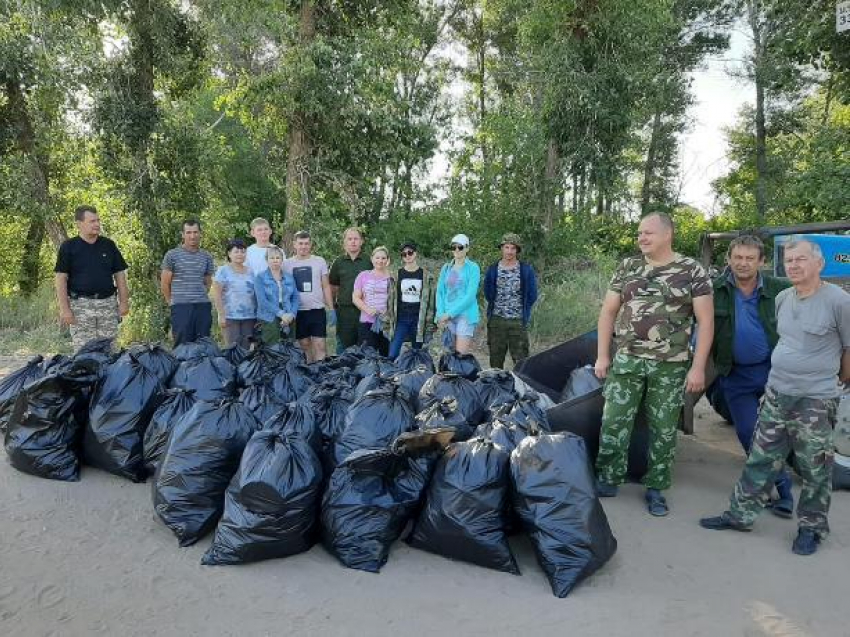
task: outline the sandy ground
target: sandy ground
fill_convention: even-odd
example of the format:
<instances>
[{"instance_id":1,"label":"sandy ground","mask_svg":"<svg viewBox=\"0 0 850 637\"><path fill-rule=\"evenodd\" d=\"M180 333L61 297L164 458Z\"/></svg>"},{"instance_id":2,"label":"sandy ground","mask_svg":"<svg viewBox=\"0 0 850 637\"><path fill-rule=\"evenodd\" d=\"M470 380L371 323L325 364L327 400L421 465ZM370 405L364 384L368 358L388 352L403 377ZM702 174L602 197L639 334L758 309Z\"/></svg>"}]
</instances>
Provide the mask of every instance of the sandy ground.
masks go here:
<instances>
[{"instance_id":1,"label":"sandy ground","mask_svg":"<svg viewBox=\"0 0 850 637\"><path fill-rule=\"evenodd\" d=\"M695 436L681 436L669 518L656 520L645 513L640 486L627 484L616 499L603 501L620 548L612 561L564 600L554 598L525 538L512 543L524 575L519 578L452 561L397 544L379 576L345 569L319 546L296 557L240 567L202 567L199 560L211 540L180 550L173 535L153 517L149 485L136 485L93 469L85 469L81 483L52 482L18 473L5 462L0 463L0 636L155 635L489 635L685 636L850 636L846 604L850 570L850 493L835 493L831 515L833 533L816 556L802 558L789 552L796 524L764 514L751 534L707 532L697 526L699 516L721 512L742 461L731 431L701 405Z\"/></svg>"}]
</instances>

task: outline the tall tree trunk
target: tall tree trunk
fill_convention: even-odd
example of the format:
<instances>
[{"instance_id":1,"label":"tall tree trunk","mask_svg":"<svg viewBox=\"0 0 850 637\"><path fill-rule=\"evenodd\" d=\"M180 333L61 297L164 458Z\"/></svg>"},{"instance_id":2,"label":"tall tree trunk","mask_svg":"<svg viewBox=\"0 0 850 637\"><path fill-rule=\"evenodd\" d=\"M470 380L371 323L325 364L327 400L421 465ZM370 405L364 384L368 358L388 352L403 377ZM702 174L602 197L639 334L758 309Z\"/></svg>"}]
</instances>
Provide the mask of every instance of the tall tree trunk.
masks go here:
<instances>
[{"instance_id":1,"label":"tall tree trunk","mask_svg":"<svg viewBox=\"0 0 850 637\"><path fill-rule=\"evenodd\" d=\"M554 212L556 204L556 194L560 187L559 179L560 175L560 155L555 138L550 138L547 146L547 150L542 191L541 212L540 218L543 226L544 231L548 234L553 229L554 223Z\"/></svg>"},{"instance_id":2,"label":"tall tree trunk","mask_svg":"<svg viewBox=\"0 0 850 637\"><path fill-rule=\"evenodd\" d=\"M152 255L160 255L166 248L159 213L154 194L154 183L150 161L150 143L159 117L154 87L155 74L154 67L154 32L155 8L149 0L134 0L130 29L131 50L133 93L142 114L139 123L139 132L131 139L133 181L130 194L134 213L140 217L146 245ZM158 276L158 263L155 258L141 259L141 268L136 274L142 280L156 280Z\"/></svg>"},{"instance_id":3,"label":"tall tree trunk","mask_svg":"<svg viewBox=\"0 0 850 637\"><path fill-rule=\"evenodd\" d=\"M657 160L657 151L662 128L662 116L661 109L657 108L654 114L650 140L644 167L644 175L641 194L641 216L648 214L652 198L652 189L653 181L655 176Z\"/></svg>"},{"instance_id":4,"label":"tall tree trunk","mask_svg":"<svg viewBox=\"0 0 850 637\"><path fill-rule=\"evenodd\" d=\"M284 240L288 240L293 233L305 225L306 212L309 206L309 179L308 164L312 149L307 129L306 114L297 108L289 123L286 186L287 198L287 229L283 232ZM301 0L299 19L299 45L303 56L315 39L316 31L316 8L313 0Z\"/></svg>"},{"instance_id":5,"label":"tall tree trunk","mask_svg":"<svg viewBox=\"0 0 850 637\"><path fill-rule=\"evenodd\" d=\"M35 132L27 108L25 96L17 78L8 77L5 83L7 99L7 111L14 129L15 144L26 160L28 183L31 199L34 204L25 241L18 281L21 293L25 296L29 296L37 289L39 281L40 250L47 231L56 249L68 236L53 211L49 190L48 160L36 150Z\"/></svg>"}]
</instances>

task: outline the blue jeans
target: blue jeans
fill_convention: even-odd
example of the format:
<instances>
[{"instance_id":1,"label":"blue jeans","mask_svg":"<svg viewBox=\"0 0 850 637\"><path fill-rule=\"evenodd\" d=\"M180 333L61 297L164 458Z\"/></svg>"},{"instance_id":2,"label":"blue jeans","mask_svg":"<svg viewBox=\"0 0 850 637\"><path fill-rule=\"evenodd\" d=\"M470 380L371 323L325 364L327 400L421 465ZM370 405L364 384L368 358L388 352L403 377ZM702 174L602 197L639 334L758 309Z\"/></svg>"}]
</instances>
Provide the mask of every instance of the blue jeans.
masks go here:
<instances>
[{"instance_id":1,"label":"blue jeans","mask_svg":"<svg viewBox=\"0 0 850 637\"><path fill-rule=\"evenodd\" d=\"M410 340L414 349L421 349L422 343L415 340L418 323L418 315L409 317L399 317L397 321L393 338L389 347L388 357L393 360L399 356L403 344L406 340Z\"/></svg>"},{"instance_id":2,"label":"blue jeans","mask_svg":"<svg viewBox=\"0 0 850 637\"><path fill-rule=\"evenodd\" d=\"M770 362L755 365L734 365L728 376L717 378L712 389L721 395L726 405L740 443L745 451L749 454L758 418L759 401L763 394L770 369ZM783 469L775 483L779 497L784 499L792 497L791 487L792 482L787 469Z\"/></svg>"},{"instance_id":3,"label":"blue jeans","mask_svg":"<svg viewBox=\"0 0 850 637\"><path fill-rule=\"evenodd\" d=\"M202 337L209 337L211 332L212 319L210 302L203 302L199 303L179 303L171 306L171 324L174 346L187 342L192 342Z\"/></svg>"}]
</instances>

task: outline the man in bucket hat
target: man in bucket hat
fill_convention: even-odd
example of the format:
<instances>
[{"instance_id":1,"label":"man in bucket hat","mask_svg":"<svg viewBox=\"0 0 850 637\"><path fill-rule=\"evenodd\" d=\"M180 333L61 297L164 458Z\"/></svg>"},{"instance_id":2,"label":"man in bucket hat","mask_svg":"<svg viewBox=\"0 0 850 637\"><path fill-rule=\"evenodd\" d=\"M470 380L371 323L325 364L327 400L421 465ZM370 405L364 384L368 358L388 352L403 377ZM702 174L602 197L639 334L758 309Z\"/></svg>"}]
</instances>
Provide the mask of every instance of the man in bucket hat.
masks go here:
<instances>
[{"instance_id":1,"label":"man in bucket hat","mask_svg":"<svg viewBox=\"0 0 850 637\"><path fill-rule=\"evenodd\" d=\"M529 355L528 325L532 308L537 299L537 284L535 272L530 265L518 259L522 248L520 235L513 233L506 233L502 238L500 243L501 259L489 267L485 275L484 284L484 292L487 303L487 334L491 368L500 368L504 366L506 356L509 351L514 365Z\"/></svg>"}]
</instances>

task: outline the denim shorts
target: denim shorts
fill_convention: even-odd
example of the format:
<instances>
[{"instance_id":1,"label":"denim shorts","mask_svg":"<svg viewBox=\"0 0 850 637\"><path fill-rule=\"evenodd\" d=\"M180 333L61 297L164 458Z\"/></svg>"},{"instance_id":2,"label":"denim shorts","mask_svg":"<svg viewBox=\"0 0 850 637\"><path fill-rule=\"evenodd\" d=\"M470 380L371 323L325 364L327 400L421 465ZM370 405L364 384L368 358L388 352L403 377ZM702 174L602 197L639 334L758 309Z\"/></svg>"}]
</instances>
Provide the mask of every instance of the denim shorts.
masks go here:
<instances>
[{"instance_id":1,"label":"denim shorts","mask_svg":"<svg viewBox=\"0 0 850 637\"><path fill-rule=\"evenodd\" d=\"M448 329L457 337L473 338L475 330L476 324L470 324L465 317L461 316L453 319L450 319L448 323Z\"/></svg>"}]
</instances>

